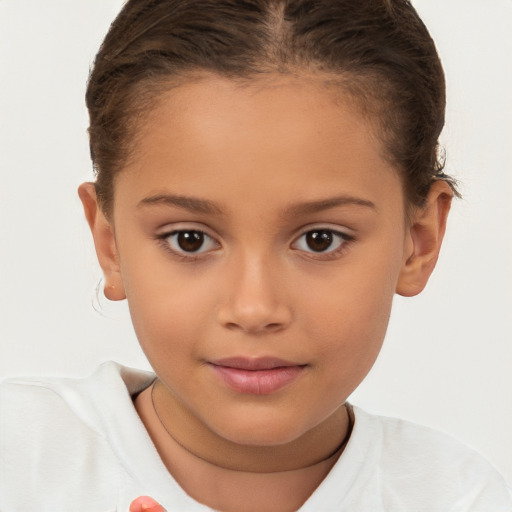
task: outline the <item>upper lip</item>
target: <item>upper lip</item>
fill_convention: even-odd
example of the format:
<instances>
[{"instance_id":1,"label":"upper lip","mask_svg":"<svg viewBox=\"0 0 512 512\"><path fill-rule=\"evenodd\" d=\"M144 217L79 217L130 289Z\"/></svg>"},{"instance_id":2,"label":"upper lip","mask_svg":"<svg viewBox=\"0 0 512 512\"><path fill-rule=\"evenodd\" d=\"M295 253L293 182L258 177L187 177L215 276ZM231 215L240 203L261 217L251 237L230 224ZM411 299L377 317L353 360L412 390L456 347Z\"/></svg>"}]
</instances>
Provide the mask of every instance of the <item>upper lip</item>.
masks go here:
<instances>
[{"instance_id":1,"label":"upper lip","mask_svg":"<svg viewBox=\"0 0 512 512\"><path fill-rule=\"evenodd\" d=\"M246 357L231 357L212 361L210 361L210 364L236 369L257 371L260 370L267 370L281 367L302 366L306 365L288 361L279 358L271 357L248 358Z\"/></svg>"}]
</instances>

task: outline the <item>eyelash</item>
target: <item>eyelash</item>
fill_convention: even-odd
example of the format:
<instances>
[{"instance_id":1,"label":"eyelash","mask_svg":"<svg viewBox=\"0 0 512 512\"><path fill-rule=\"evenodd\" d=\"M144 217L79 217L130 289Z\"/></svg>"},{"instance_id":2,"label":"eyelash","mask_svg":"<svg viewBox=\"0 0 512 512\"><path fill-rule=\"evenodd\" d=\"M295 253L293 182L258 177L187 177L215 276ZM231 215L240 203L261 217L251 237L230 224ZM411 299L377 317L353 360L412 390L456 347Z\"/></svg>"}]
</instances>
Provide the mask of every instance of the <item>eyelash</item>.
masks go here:
<instances>
[{"instance_id":1,"label":"eyelash","mask_svg":"<svg viewBox=\"0 0 512 512\"><path fill-rule=\"evenodd\" d=\"M307 254L309 258L326 261L328 260L335 259L345 252L349 248L351 243L355 240L356 237L335 229L323 227L309 229L294 240L293 245L295 245L301 239L312 233L326 233L339 238L339 246L334 249L328 249L324 251L316 251L312 250L298 249L303 253Z\"/></svg>"},{"instance_id":2,"label":"eyelash","mask_svg":"<svg viewBox=\"0 0 512 512\"><path fill-rule=\"evenodd\" d=\"M179 229L164 233L156 237L163 248L182 261L193 262L206 257L213 251L209 250L201 250L205 242L203 242L198 250L188 252L184 250L178 250L172 247L169 239L180 234L193 233L211 241L219 248L220 245L214 238L204 231L200 229ZM309 229L293 240L292 247L297 244L298 241L310 234L315 233L320 233L329 234L340 239L339 246L332 250L318 251L302 249L295 249L308 255L307 257L317 260L330 260L336 258L346 251L355 238L351 235L331 228L320 227L318 228Z\"/></svg>"},{"instance_id":3,"label":"eyelash","mask_svg":"<svg viewBox=\"0 0 512 512\"><path fill-rule=\"evenodd\" d=\"M174 236L187 233L193 233L201 235L205 239L212 240L219 247L221 246L207 233L200 229L179 229L156 236L158 240L164 248L174 256L179 258L180 260L185 261L193 262L202 257L206 257L210 251L203 251L199 250L190 252L177 250L172 247L169 239Z\"/></svg>"}]
</instances>

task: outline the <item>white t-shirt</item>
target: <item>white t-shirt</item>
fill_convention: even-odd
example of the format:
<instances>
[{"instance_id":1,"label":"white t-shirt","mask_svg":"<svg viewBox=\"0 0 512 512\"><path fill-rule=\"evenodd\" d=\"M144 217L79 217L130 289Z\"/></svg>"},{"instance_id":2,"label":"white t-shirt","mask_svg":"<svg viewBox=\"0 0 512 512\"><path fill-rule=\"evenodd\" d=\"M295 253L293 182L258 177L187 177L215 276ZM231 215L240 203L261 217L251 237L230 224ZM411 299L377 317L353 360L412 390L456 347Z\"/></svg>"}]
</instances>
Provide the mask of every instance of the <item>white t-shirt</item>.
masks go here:
<instances>
[{"instance_id":1,"label":"white t-shirt","mask_svg":"<svg viewBox=\"0 0 512 512\"><path fill-rule=\"evenodd\" d=\"M165 468L132 403L132 396L149 386L155 377L152 373L130 369L109 361L87 379L9 379L0 386L0 512L127 512L131 501L142 494L152 496L170 512L204 512L211 509L196 502L182 490ZM502 512L512 512L512 493L496 470L477 454L443 434L401 420L373 416L354 406L355 422L351 437L341 457L322 483L301 508L300 512Z\"/></svg>"}]
</instances>

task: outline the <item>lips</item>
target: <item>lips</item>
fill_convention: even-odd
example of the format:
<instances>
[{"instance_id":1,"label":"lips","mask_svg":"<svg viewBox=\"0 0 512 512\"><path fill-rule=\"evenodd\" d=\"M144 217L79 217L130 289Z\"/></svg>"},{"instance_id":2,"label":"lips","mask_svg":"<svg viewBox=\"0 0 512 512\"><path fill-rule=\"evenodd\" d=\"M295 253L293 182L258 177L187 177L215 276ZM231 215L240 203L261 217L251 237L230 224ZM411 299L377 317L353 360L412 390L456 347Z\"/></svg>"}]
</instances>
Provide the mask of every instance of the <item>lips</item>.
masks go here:
<instances>
[{"instance_id":1,"label":"lips","mask_svg":"<svg viewBox=\"0 0 512 512\"><path fill-rule=\"evenodd\" d=\"M298 378L304 370L306 365L296 363L276 358L265 357L257 359L236 357L237 358L228 358L209 362L209 365L217 377L232 390L241 393L261 395L271 394L283 388Z\"/></svg>"}]
</instances>

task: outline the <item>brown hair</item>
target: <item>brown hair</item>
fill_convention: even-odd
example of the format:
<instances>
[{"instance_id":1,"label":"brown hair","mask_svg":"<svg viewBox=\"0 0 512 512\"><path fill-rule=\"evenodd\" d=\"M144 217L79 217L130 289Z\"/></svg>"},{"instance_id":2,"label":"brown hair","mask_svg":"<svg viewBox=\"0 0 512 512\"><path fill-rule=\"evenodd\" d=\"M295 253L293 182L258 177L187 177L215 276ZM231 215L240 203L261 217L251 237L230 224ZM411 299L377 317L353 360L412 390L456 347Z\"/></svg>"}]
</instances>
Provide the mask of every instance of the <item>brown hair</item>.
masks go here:
<instances>
[{"instance_id":1,"label":"brown hair","mask_svg":"<svg viewBox=\"0 0 512 512\"><path fill-rule=\"evenodd\" d=\"M128 0L110 28L97 55L89 78L86 101L90 116L90 150L97 179L96 187L100 203L106 213L110 213L115 177L129 158L137 124L152 107L163 91L186 81L199 72L209 71L234 80L248 80L270 73L323 73L337 79L344 91L357 97L362 110L374 115L387 156L402 174L407 197L412 204L421 206L434 180L445 179L456 193L454 180L443 173L444 161L439 155L438 138L444 124L445 86L443 70L432 39L416 11L407 0Z\"/></svg>"}]
</instances>

